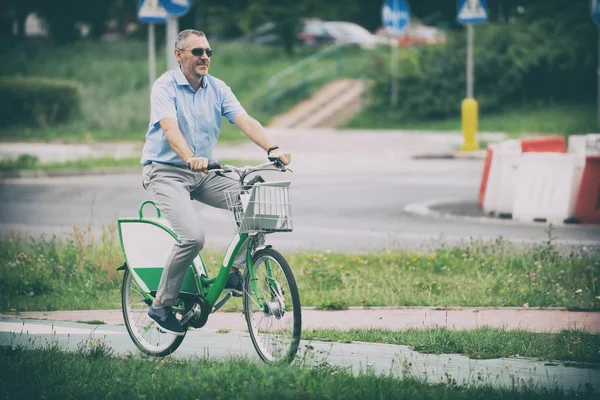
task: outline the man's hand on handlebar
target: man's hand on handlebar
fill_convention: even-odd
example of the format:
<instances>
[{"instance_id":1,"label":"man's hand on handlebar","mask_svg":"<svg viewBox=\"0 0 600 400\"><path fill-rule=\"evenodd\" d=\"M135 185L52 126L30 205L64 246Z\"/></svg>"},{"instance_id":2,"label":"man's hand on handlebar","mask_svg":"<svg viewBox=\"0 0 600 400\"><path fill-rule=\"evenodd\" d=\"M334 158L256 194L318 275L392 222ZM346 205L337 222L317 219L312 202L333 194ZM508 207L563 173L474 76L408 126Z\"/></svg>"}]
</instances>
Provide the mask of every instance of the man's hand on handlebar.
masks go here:
<instances>
[{"instance_id":1,"label":"man's hand on handlebar","mask_svg":"<svg viewBox=\"0 0 600 400\"><path fill-rule=\"evenodd\" d=\"M283 165L287 165L291 163L291 153L287 152L285 152L279 149L274 149L276 150L271 151L269 155L269 158L274 157L278 158L280 160Z\"/></svg>"},{"instance_id":2,"label":"man's hand on handlebar","mask_svg":"<svg viewBox=\"0 0 600 400\"><path fill-rule=\"evenodd\" d=\"M209 159L202 157L189 157L187 160L189 167L192 172L207 172L208 170Z\"/></svg>"}]
</instances>

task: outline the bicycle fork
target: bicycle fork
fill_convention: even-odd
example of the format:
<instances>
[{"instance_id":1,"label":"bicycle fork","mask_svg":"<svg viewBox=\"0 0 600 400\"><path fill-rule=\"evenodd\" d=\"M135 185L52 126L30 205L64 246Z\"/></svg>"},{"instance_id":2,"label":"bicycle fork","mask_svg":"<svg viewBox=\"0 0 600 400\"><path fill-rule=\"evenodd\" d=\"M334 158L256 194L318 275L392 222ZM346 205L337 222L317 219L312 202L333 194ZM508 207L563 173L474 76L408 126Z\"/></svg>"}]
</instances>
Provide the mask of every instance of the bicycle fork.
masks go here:
<instances>
[{"instance_id":1,"label":"bicycle fork","mask_svg":"<svg viewBox=\"0 0 600 400\"><path fill-rule=\"evenodd\" d=\"M258 280L255 273L253 263L248 263L248 272L250 276L249 280L257 301L260 307L266 315L272 315L279 319L285 314L285 304L283 296L283 291L273 275L270 259L265 259L265 269L266 275L265 282L269 292L270 298L266 300L263 296L263 292L260 290Z\"/></svg>"}]
</instances>

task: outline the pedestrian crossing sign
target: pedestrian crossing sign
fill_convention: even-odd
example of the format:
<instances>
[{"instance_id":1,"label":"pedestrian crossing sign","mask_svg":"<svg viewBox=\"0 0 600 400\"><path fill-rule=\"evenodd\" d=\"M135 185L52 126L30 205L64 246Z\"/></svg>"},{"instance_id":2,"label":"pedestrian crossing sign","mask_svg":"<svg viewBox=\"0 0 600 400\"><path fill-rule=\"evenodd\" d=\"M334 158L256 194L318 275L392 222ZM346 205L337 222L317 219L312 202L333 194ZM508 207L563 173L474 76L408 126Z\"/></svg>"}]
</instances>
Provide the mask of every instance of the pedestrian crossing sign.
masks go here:
<instances>
[{"instance_id":1,"label":"pedestrian crossing sign","mask_svg":"<svg viewBox=\"0 0 600 400\"><path fill-rule=\"evenodd\" d=\"M487 22L488 16L488 10L487 5L485 0L458 0L458 14L457 18L459 23L464 24L470 24L483 23Z\"/></svg>"},{"instance_id":2,"label":"pedestrian crossing sign","mask_svg":"<svg viewBox=\"0 0 600 400\"><path fill-rule=\"evenodd\" d=\"M159 4L159 0L138 0L138 19L142 22L165 23L167 18L167 13L165 9Z\"/></svg>"}]
</instances>

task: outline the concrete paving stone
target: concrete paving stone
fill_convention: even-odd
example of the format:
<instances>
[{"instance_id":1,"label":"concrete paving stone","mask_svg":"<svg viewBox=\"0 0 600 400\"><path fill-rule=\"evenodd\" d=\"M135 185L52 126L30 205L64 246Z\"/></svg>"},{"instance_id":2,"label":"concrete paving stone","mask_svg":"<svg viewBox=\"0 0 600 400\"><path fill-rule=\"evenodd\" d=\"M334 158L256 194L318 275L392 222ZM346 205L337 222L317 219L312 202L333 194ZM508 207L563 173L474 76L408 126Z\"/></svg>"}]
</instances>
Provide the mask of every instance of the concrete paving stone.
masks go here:
<instances>
[{"instance_id":1,"label":"concrete paving stone","mask_svg":"<svg viewBox=\"0 0 600 400\"><path fill-rule=\"evenodd\" d=\"M367 372L397 377L415 377L430 383L453 383L472 386L483 385L506 388L527 387L559 388L566 391L592 388L595 392L600 391L600 370L562 365L541 361L518 358L507 358L483 360L470 359L462 355L448 354L422 354L404 346L358 342L350 343L334 343L314 341L302 341L295 363L306 366L327 364L341 367L355 374ZM140 354L126 333L124 326L112 325L93 326L68 322L36 321L24 321L14 317L0 319L0 346L46 347L55 343L72 350L89 340L102 339L119 356ZM221 332L205 329L189 331L182 345L173 353L172 357L186 359L195 358L226 359L232 357L246 357L259 362L247 332Z\"/></svg>"}]
</instances>

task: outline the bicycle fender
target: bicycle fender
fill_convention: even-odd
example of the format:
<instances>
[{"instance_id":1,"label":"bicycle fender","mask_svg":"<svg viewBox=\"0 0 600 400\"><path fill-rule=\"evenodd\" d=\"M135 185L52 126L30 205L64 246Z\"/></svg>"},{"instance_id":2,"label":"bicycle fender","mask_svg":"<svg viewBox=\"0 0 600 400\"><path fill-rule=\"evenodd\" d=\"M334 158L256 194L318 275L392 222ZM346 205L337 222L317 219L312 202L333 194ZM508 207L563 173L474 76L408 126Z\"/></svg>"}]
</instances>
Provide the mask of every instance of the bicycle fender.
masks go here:
<instances>
[{"instance_id":1,"label":"bicycle fender","mask_svg":"<svg viewBox=\"0 0 600 400\"><path fill-rule=\"evenodd\" d=\"M127 264L126 261L123 265L117 268L117 271L122 271L127 269Z\"/></svg>"},{"instance_id":2,"label":"bicycle fender","mask_svg":"<svg viewBox=\"0 0 600 400\"><path fill-rule=\"evenodd\" d=\"M262 245L257 247L254 252L255 252L269 248L272 248L272 245L268 244L269 245Z\"/></svg>"}]
</instances>

